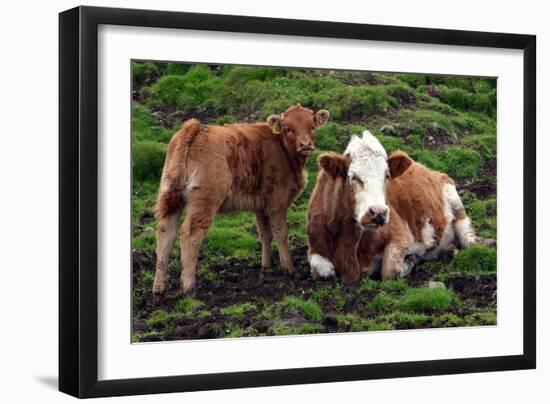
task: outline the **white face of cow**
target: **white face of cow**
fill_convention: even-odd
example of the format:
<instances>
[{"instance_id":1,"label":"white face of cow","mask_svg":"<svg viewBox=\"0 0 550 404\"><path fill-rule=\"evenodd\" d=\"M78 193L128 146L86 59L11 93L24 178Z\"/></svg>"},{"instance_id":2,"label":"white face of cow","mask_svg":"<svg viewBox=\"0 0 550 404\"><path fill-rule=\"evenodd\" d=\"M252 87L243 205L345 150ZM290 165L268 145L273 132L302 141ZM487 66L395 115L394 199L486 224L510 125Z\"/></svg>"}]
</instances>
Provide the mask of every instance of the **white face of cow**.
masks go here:
<instances>
[{"instance_id":1,"label":"white face of cow","mask_svg":"<svg viewBox=\"0 0 550 404\"><path fill-rule=\"evenodd\" d=\"M348 169L348 180L350 181L355 197L355 217L359 224L364 228L372 228L389 223L389 209L386 203L386 195L385 193L386 183L389 178L389 173L387 161L387 154L385 150L378 140L370 133L370 132L364 131L362 138L353 136L344 153L344 155L350 156L351 162Z\"/></svg>"}]
</instances>

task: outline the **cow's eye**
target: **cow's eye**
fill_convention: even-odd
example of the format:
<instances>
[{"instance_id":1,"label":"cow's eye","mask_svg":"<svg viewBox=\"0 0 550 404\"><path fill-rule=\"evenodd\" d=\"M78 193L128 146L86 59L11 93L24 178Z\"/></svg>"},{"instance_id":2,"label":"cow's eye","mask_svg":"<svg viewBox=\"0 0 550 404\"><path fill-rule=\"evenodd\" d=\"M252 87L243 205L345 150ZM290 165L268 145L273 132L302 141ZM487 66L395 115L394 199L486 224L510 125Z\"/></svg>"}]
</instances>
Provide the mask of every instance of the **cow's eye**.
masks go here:
<instances>
[{"instance_id":1,"label":"cow's eye","mask_svg":"<svg viewBox=\"0 0 550 404\"><path fill-rule=\"evenodd\" d=\"M386 172L385 177L386 181L390 179L390 175L389 172Z\"/></svg>"},{"instance_id":2,"label":"cow's eye","mask_svg":"<svg viewBox=\"0 0 550 404\"><path fill-rule=\"evenodd\" d=\"M359 177L354 174L353 173L350 177L350 181L353 182L358 183L356 184L362 185L363 183L363 182Z\"/></svg>"}]
</instances>

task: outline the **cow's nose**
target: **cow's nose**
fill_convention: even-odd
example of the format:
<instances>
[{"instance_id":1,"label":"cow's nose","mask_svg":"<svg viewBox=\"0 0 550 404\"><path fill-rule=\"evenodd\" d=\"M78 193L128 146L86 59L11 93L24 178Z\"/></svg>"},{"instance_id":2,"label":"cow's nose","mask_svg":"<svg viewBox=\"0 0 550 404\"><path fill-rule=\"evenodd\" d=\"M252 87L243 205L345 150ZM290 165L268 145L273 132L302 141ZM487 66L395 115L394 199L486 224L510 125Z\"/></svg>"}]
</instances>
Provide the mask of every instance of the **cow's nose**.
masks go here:
<instances>
[{"instance_id":1,"label":"cow's nose","mask_svg":"<svg viewBox=\"0 0 550 404\"><path fill-rule=\"evenodd\" d=\"M381 225L385 224L389 213L388 208L384 206L373 206L369 208L368 212L370 217L370 221L375 224L380 225Z\"/></svg>"},{"instance_id":2,"label":"cow's nose","mask_svg":"<svg viewBox=\"0 0 550 404\"><path fill-rule=\"evenodd\" d=\"M311 141L300 142L300 148L303 149L314 149L314 145L312 141L310 140Z\"/></svg>"}]
</instances>

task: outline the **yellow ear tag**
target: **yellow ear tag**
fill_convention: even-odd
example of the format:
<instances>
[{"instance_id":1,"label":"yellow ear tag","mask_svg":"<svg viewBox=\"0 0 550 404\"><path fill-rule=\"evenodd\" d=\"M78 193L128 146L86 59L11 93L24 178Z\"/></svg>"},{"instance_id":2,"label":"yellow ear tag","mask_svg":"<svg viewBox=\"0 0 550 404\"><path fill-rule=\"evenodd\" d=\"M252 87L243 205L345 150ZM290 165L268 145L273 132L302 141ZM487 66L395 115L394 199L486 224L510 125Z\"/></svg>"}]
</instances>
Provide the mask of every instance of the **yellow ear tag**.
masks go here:
<instances>
[{"instance_id":1,"label":"yellow ear tag","mask_svg":"<svg viewBox=\"0 0 550 404\"><path fill-rule=\"evenodd\" d=\"M277 124L273 124L272 126L271 124L271 129L273 134L276 135L280 134L281 133L280 128Z\"/></svg>"}]
</instances>

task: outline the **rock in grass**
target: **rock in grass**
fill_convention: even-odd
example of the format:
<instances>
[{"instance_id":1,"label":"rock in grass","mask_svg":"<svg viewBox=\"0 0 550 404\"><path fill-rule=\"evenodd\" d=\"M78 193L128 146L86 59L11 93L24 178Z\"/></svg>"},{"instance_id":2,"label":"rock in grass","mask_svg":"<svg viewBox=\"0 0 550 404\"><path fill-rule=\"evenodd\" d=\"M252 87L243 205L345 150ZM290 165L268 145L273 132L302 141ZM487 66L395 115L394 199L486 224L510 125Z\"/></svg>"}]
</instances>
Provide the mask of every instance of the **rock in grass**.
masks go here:
<instances>
[{"instance_id":1,"label":"rock in grass","mask_svg":"<svg viewBox=\"0 0 550 404\"><path fill-rule=\"evenodd\" d=\"M445 284L443 282L439 281L429 281L428 283L428 287L429 289L440 288L446 288Z\"/></svg>"}]
</instances>

